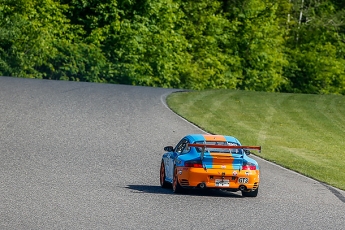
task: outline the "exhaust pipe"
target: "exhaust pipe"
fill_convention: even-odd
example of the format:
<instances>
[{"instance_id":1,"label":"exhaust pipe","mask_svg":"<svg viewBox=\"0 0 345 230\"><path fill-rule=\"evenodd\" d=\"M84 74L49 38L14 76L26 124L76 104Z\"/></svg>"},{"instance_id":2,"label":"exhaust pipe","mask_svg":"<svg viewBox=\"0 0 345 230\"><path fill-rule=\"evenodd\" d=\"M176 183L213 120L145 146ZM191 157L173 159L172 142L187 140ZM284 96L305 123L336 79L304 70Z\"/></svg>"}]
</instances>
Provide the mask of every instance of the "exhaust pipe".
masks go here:
<instances>
[{"instance_id":1,"label":"exhaust pipe","mask_svg":"<svg viewBox=\"0 0 345 230\"><path fill-rule=\"evenodd\" d=\"M205 183L200 183L199 186L199 188L203 189L207 187L206 186Z\"/></svg>"},{"instance_id":2,"label":"exhaust pipe","mask_svg":"<svg viewBox=\"0 0 345 230\"><path fill-rule=\"evenodd\" d=\"M242 192L243 191L247 189L245 185L240 185L239 188Z\"/></svg>"}]
</instances>

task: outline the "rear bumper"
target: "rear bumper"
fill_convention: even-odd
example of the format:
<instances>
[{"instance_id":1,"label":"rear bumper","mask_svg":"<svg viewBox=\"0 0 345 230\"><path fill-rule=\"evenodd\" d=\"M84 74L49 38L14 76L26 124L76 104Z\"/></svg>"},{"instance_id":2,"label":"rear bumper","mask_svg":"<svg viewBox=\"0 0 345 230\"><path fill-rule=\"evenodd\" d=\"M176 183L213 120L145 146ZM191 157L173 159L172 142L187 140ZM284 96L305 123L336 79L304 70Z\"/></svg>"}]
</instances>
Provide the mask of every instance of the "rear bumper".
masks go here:
<instances>
[{"instance_id":1,"label":"rear bumper","mask_svg":"<svg viewBox=\"0 0 345 230\"><path fill-rule=\"evenodd\" d=\"M259 170L246 170L224 169L211 169L197 168L177 167L178 176L178 180L180 185L185 188L199 188L203 189L208 188L216 189L233 190L235 191L240 190L248 191L249 190L255 190L259 185L260 180L259 175Z\"/></svg>"}]
</instances>

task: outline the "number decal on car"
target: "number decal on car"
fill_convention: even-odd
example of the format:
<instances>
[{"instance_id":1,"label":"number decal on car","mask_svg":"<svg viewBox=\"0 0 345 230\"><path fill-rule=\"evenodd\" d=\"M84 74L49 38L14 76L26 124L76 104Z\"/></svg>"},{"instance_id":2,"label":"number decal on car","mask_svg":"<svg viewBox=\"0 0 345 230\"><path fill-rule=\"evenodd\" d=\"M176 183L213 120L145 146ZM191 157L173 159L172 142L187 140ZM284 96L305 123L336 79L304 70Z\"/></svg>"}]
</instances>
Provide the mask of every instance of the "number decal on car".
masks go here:
<instances>
[{"instance_id":1,"label":"number decal on car","mask_svg":"<svg viewBox=\"0 0 345 230\"><path fill-rule=\"evenodd\" d=\"M239 183L245 184L249 182L249 179L247 178L239 178L238 180L238 184Z\"/></svg>"}]
</instances>

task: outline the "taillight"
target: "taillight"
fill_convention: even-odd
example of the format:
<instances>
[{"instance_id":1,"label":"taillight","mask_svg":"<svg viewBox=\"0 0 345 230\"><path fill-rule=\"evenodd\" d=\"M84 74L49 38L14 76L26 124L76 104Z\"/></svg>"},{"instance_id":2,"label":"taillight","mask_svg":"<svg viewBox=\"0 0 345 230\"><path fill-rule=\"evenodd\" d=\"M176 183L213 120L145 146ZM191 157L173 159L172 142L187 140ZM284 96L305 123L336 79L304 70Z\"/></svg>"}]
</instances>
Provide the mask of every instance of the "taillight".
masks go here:
<instances>
[{"instance_id":1,"label":"taillight","mask_svg":"<svg viewBox=\"0 0 345 230\"><path fill-rule=\"evenodd\" d=\"M248 164L244 164L242 167L242 170L256 170L256 165L250 163L246 163Z\"/></svg>"},{"instance_id":2,"label":"taillight","mask_svg":"<svg viewBox=\"0 0 345 230\"><path fill-rule=\"evenodd\" d=\"M200 161L187 161L184 163L184 167L190 167L199 168L203 168L202 162Z\"/></svg>"}]
</instances>

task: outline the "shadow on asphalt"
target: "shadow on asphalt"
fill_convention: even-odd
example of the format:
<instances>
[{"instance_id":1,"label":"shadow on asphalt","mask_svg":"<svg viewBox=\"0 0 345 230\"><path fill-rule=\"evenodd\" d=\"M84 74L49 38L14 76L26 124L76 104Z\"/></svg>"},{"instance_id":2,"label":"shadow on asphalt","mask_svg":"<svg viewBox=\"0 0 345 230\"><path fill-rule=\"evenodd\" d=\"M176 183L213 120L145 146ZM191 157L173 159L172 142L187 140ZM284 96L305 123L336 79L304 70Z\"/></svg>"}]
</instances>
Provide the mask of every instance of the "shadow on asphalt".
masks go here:
<instances>
[{"instance_id":1,"label":"shadow on asphalt","mask_svg":"<svg viewBox=\"0 0 345 230\"><path fill-rule=\"evenodd\" d=\"M210 190L212 189L207 190L193 189L189 189L184 192L180 194L173 194L172 189L166 188L168 189L161 188L160 186L148 185L128 185L125 188L132 190L132 192L145 193L163 194L180 195L200 196L221 197L225 197L242 198L242 195L237 193L220 190Z\"/></svg>"}]
</instances>

